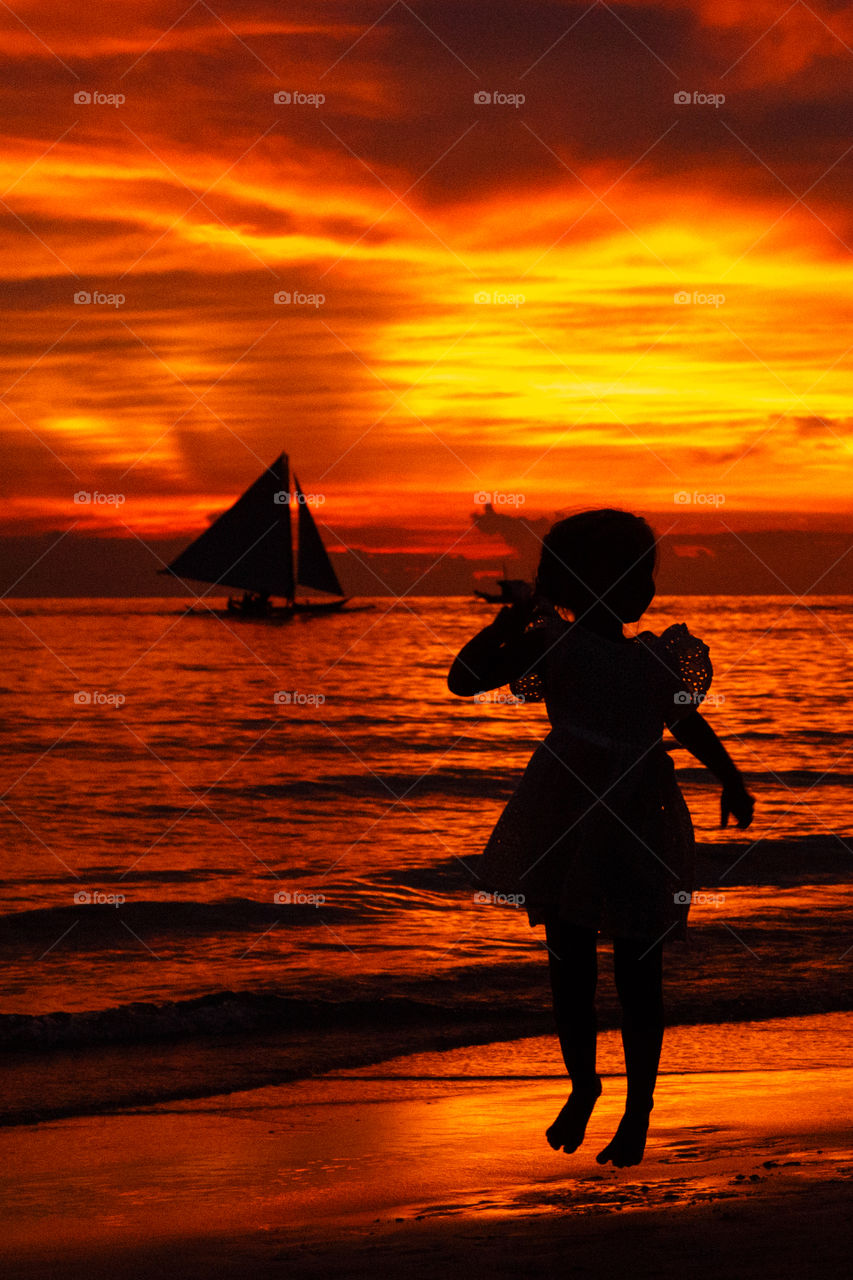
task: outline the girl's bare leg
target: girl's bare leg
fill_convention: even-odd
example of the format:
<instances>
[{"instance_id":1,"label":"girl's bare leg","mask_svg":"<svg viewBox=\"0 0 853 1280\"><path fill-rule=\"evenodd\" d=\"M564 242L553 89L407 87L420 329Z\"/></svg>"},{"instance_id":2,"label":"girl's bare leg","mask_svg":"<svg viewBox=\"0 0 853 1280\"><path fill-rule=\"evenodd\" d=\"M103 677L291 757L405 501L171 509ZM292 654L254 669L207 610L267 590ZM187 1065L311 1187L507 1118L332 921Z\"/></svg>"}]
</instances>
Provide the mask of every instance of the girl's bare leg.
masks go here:
<instances>
[{"instance_id":1,"label":"girl's bare leg","mask_svg":"<svg viewBox=\"0 0 853 1280\"><path fill-rule=\"evenodd\" d=\"M627 1078L627 1096L625 1112L613 1138L597 1157L599 1163L611 1162L619 1168L640 1163L643 1157L661 1050L664 1027L662 984L662 943L617 937L614 941L614 971L617 990L622 1008L622 1036Z\"/></svg>"},{"instance_id":2,"label":"girl's bare leg","mask_svg":"<svg viewBox=\"0 0 853 1280\"><path fill-rule=\"evenodd\" d=\"M593 930L580 928L561 921L555 911L546 922L546 943L549 954L549 969L555 1017L563 1059L572 1084L571 1094L555 1121L545 1133L551 1147L571 1153L581 1145L589 1118L601 1091L601 1083L596 1071L596 1047L597 1025L595 1005L595 993L597 981L597 933Z\"/></svg>"}]
</instances>

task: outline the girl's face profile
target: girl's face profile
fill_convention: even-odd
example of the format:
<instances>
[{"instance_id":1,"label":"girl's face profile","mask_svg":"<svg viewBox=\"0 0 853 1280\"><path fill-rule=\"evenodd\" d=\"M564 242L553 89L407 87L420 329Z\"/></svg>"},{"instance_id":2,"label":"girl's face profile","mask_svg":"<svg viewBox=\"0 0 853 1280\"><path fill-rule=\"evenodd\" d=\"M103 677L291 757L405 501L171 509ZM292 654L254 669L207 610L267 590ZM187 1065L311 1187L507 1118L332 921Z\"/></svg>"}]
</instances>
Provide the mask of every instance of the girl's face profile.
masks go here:
<instances>
[{"instance_id":1,"label":"girl's face profile","mask_svg":"<svg viewBox=\"0 0 853 1280\"><path fill-rule=\"evenodd\" d=\"M638 620L651 604L656 594L656 586L653 573L649 572L646 576L645 587L641 596L641 606L636 618L630 621L634 621Z\"/></svg>"},{"instance_id":2,"label":"girl's face profile","mask_svg":"<svg viewBox=\"0 0 853 1280\"><path fill-rule=\"evenodd\" d=\"M623 623L630 623L638 621L646 611L654 598L656 589L653 573L648 571L625 583L625 590L618 602L613 605Z\"/></svg>"}]
</instances>

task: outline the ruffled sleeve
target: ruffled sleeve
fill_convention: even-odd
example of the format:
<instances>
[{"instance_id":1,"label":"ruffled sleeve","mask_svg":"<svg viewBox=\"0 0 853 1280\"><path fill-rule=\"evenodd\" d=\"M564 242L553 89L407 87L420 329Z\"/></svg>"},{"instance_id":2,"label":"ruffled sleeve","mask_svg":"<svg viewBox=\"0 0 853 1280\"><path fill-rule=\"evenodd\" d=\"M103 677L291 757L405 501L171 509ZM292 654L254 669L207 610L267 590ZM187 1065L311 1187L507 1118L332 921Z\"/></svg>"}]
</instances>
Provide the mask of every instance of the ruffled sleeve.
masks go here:
<instances>
[{"instance_id":1,"label":"ruffled sleeve","mask_svg":"<svg viewBox=\"0 0 853 1280\"><path fill-rule=\"evenodd\" d=\"M533 668L510 683L510 690L514 696L526 702L541 702L545 700L545 685L541 669L534 666ZM540 634L543 644L543 649L547 647L547 641L554 639L554 619L549 612L537 612L525 630L525 635L535 632Z\"/></svg>"},{"instance_id":2,"label":"ruffled sleeve","mask_svg":"<svg viewBox=\"0 0 853 1280\"><path fill-rule=\"evenodd\" d=\"M522 676L510 683L511 693L517 698L528 703L544 701L545 697L544 683L539 673L534 671Z\"/></svg>"},{"instance_id":3,"label":"ruffled sleeve","mask_svg":"<svg viewBox=\"0 0 853 1280\"><path fill-rule=\"evenodd\" d=\"M658 637L646 632L640 637L656 655L674 679L673 697L675 718L700 705L707 693L713 677L713 669L707 645L689 632L685 624L681 623L669 627Z\"/></svg>"}]
</instances>

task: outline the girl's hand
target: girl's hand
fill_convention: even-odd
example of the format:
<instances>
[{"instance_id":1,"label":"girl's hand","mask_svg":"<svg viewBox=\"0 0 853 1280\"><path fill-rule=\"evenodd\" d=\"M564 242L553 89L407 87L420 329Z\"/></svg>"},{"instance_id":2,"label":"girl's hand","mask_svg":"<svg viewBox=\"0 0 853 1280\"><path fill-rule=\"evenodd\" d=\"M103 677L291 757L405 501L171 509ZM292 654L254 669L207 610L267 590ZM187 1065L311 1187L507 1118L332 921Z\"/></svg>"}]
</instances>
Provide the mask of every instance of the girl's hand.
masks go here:
<instances>
[{"instance_id":1,"label":"girl's hand","mask_svg":"<svg viewBox=\"0 0 853 1280\"><path fill-rule=\"evenodd\" d=\"M541 632L535 630L525 631L536 610L535 602L525 602L502 608L493 621L464 645L455 658L448 674L447 681L450 692L458 696L468 697L509 684L530 672L543 656L543 637Z\"/></svg>"},{"instance_id":2,"label":"girl's hand","mask_svg":"<svg viewBox=\"0 0 853 1280\"><path fill-rule=\"evenodd\" d=\"M493 620L489 628L503 639L508 639L522 634L533 616L534 608L534 602L532 599L521 603L503 606Z\"/></svg>"},{"instance_id":3,"label":"girl's hand","mask_svg":"<svg viewBox=\"0 0 853 1280\"><path fill-rule=\"evenodd\" d=\"M723 828L727 827L729 816L735 816L738 828L745 828L749 827L753 819L755 800L746 790L741 780L737 780L724 786L722 791L721 802L721 824Z\"/></svg>"}]
</instances>

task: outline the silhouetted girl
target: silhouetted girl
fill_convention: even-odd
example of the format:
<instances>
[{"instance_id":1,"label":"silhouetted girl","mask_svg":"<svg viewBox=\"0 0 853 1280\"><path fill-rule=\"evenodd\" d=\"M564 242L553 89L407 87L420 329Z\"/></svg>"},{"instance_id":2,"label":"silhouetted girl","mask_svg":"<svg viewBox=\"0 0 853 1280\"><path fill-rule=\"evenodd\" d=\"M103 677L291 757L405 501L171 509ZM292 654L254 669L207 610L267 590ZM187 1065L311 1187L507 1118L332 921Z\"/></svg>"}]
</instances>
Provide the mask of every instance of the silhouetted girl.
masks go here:
<instances>
[{"instance_id":1,"label":"silhouetted girl","mask_svg":"<svg viewBox=\"0 0 853 1280\"><path fill-rule=\"evenodd\" d=\"M713 678L707 647L681 624L626 639L622 624L638 621L655 596L656 537L644 519L619 510L594 510L558 521L545 538L532 602L506 608L459 652L447 677L450 691L464 697L507 684L527 700L544 700L552 728L534 754L490 838L476 871L482 887L502 893L523 894L531 924L544 923L557 1030L573 1091L546 1135L553 1149L577 1150L602 1087L596 1066L597 933L601 929L613 936L615 981L622 1010L622 1033L627 1079L627 1105L615 1135L596 1159L622 1167L639 1163L644 1151L663 1036L662 953L664 942L684 933L693 886L693 829L661 736L664 726L722 782L721 824L732 814L743 828L752 821L753 803L730 756L697 709Z\"/></svg>"}]
</instances>

